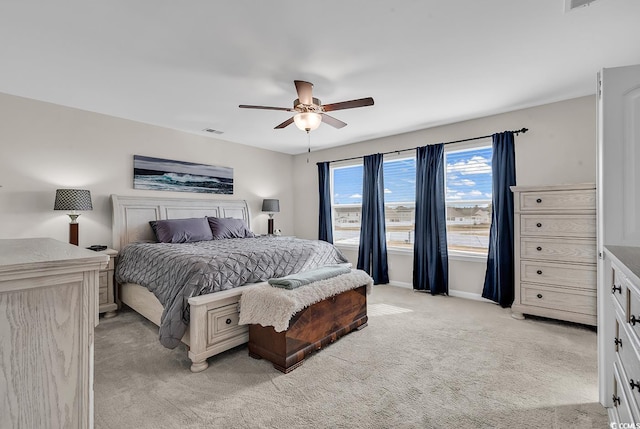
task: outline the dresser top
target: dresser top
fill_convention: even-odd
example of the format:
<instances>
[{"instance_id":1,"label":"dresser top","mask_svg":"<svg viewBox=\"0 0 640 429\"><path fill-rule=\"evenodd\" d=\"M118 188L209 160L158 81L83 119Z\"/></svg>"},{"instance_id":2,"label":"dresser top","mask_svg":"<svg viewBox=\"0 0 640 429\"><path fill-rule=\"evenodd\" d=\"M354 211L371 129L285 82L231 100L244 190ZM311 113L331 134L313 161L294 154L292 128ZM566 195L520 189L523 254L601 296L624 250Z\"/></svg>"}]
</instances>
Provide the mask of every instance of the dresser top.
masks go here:
<instances>
[{"instance_id":1,"label":"dresser top","mask_svg":"<svg viewBox=\"0 0 640 429\"><path fill-rule=\"evenodd\" d=\"M109 260L109 256L103 253L99 253L49 238L28 238L24 239L0 239L0 272L14 271L20 269L30 269L60 267L83 264L106 264Z\"/></svg>"},{"instance_id":2,"label":"dresser top","mask_svg":"<svg viewBox=\"0 0 640 429\"><path fill-rule=\"evenodd\" d=\"M640 278L640 247L618 246L605 246L606 250L611 254L623 264L638 278Z\"/></svg>"},{"instance_id":3,"label":"dresser top","mask_svg":"<svg viewBox=\"0 0 640 429\"><path fill-rule=\"evenodd\" d=\"M577 184L570 184L552 185L530 186L510 186L511 191L516 192L539 191L551 191L574 190L595 190L595 183L579 183Z\"/></svg>"}]
</instances>

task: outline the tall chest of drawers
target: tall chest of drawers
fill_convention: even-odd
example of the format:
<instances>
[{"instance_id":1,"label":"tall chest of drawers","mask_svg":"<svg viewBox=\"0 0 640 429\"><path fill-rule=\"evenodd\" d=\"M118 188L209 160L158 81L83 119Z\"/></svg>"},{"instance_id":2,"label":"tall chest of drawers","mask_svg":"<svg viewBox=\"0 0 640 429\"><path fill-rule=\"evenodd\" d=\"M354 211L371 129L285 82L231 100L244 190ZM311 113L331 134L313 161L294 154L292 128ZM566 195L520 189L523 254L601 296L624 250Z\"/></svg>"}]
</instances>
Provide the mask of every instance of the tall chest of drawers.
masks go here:
<instances>
[{"instance_id":1,"label":"tall chest of drawers","mask_svg":"<svg viewBox=\"0 0 640 429\"><path fill-rule=\"evenodd\" d=\"M512 307L512 317L521 319L527 314L592 325L597 325L596 309L597 305L596 293L597 285L596 264L597 260L596 231L596 197L594 184L579 184L537 187L511 186L514 196L514 246L515 298Z\"/></svg>"}]
</instances>

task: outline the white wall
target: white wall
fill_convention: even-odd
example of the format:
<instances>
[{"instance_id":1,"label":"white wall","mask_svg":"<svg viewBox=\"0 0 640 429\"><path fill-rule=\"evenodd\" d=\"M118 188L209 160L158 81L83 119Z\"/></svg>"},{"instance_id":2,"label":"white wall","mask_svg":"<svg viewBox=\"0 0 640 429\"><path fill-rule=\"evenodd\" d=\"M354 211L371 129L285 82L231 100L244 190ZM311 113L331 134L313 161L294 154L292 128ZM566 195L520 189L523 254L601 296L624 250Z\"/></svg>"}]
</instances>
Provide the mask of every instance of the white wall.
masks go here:
<instances>
[{"instance_id":1,"label":"white wall","mask_svg":"<svg viewBox=\"0 0 640 429\"><path fill-rule=\"evenodd\" d=\"M451 141L526 127L530 131L515 138L516 154L516 173L518 185L541 185L569 183L596 182L596 104L595 95L487 117L354 144L336 148L312 152L307 164L307 154L295 156L293 164L295 215L294 222L296 235L305 238L317 238L318 201L317 162L390 151L446 141ZM450 290L477 294L481 293L487 263L461 260L450 260ZM412 255L390 253L390 281L407 284L412 282ZM357 258L357 252L345 251L346 256L355 264Z\"/></svg>"},{"instance_id":2,"label":"white wall","mask_svg":"<svg viewBox=\"0 0 640 429\"><path fill-rule=\"evenodd\" d=\"M53 211L56 188L77 187L91 190L94 209L80 215L80 245L101 244L112 245L110 194L206 198L239 198L248 200L252 216L252 229L258 233L266 233L267 215L260 212L262 198L279 198L282 211L276 215L276 228L281 228L284 234L294 234L293 221L292 156L215 139L13 96L0 93L0 186L0 238L47 237L68 241L69 217L63 212ZM225 195L133 190L133 154L230 167L234 168L234 196Z\"/></svg>"},{"instance_id":3,"label":"white wall","mask_svg":"<svg viewBox=\"0 0 640 429\"><path fill-rule=\"evenodd\" d=\"M68 218L65 213L52 211L56 188L79 187L92 190L94 210L80 215L80 245L99 244L111 245L111 221L110 194L247 199L252 213L252 229L258 233L266 232L267 215L260 212L262 198L280 198L281 212L276 215L276 228L281 228L284 234L313 239L317 238L318 192L316 162L414 147L427 144L460 139L527 127L531 131L516 137L517 184L524 185L594 182L596 173L595 153L595 97L590 96L508 113L349 145L337 148L312 152L307 163L307 154L292 156L140 123L8 95L0 94L0 149L0 238L36 237L47 236L64 241L68 240ZM234 196L133 190L133 154L234 167ZM477 294L481 292L486 265L482 262L450 260L450 290ZM412 258L410 254L390 253L389 257L391 281L409 285L412 280ZM357 252L347 250L346 254L355 264Z\"/></svg>"}]
</instances>

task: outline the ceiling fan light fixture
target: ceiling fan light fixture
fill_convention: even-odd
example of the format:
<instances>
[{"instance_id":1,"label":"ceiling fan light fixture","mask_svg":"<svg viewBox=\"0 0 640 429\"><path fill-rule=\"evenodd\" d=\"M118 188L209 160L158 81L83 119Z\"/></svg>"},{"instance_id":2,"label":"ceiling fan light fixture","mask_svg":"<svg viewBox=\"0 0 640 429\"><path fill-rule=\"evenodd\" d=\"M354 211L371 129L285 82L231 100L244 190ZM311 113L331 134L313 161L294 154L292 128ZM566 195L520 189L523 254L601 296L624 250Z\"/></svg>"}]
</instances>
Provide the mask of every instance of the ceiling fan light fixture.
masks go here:
<instances>
[{"instance_id":1,"label":"ceiling fan light fixture","mask_svg":"<svg viewBox=\"0 0 640 429\"><path fill-rule=\"evenodd\" d=\"M313 84L309 82L296 80L294 82L298 97L293 103L293 108L251 105L239 105L239 108L273 110L295 112L294 116L291 117L274 127L274 129L282 129L287 127L293 123L301 130L309 132L318 128L322 122L337 129L345 127L348 124L325 113L341 110L370 106L374 105L374 100L370 97L339 102L322 105L320 100L312 96L312 92ZM583 1L596 1L594 0L580 0Z\"/></svg>"},{"instance_id":2,"label":"ceiling fan light fixture","mask_svg":"<svg viewBox=\"0 0 640 429\"><path fill-rule=\"evenodd\" d=\"M317 129L320 125L322 121L322 117L321 114L313 112L301 112L294 115L294 121L296 125L300 130L307 131L312 131Z\"/></svg>"}]
</instances>

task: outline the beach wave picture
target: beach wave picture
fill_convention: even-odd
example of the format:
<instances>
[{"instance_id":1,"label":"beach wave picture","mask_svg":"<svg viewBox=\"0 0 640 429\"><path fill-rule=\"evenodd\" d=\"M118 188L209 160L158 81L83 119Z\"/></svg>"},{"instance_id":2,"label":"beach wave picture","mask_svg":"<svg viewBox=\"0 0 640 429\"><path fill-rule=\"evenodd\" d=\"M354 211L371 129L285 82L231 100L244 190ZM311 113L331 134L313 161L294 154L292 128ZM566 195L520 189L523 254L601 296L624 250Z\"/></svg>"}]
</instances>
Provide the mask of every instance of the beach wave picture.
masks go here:
<instances>
[{"instance_id":1,"label":"beach wave picture","mask_svg":"<svg viewBox=\"0 0 640 429\"><path fill-rule=\"evenodd\" d=\"M222 167L143 156L134 155L134 189L173 191L202 193L233 194L233 169L228 167Z\"/></svg>"}]
</instances>

